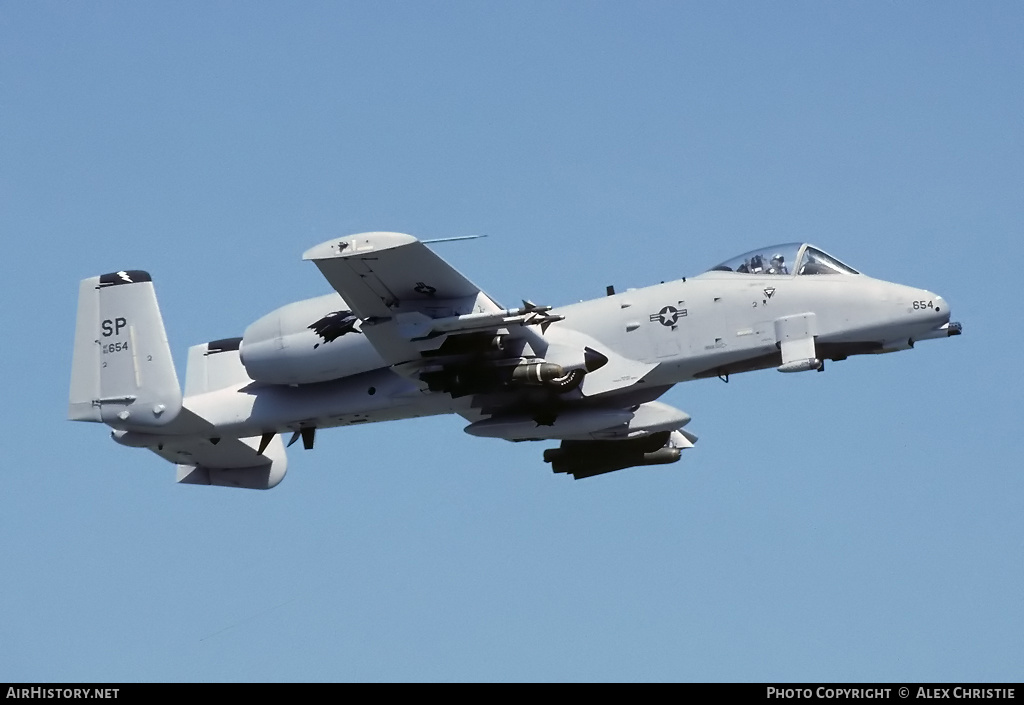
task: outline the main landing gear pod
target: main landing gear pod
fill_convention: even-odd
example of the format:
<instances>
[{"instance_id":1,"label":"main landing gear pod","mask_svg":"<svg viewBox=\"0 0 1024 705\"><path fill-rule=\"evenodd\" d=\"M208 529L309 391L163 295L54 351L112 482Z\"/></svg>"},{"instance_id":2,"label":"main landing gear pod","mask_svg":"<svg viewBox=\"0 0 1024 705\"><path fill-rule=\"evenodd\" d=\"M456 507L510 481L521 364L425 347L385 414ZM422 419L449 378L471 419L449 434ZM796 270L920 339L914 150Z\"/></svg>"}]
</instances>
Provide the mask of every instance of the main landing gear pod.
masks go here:
<instances>
[{"instance_id":1,"label":"main landing gear pod","mask_svg":"<svg viewBox=\"0 0 1024 705\"><path fill-rule=\"evenodd\" d=\"M816 357L815 340L816 322L814 313L803 313L777 319L774 324L777 343L782 353L782 363L777 369L781 372L798 372L814 370L820 370L822 366L822 361Z\"/></svg>"}]
</instances>

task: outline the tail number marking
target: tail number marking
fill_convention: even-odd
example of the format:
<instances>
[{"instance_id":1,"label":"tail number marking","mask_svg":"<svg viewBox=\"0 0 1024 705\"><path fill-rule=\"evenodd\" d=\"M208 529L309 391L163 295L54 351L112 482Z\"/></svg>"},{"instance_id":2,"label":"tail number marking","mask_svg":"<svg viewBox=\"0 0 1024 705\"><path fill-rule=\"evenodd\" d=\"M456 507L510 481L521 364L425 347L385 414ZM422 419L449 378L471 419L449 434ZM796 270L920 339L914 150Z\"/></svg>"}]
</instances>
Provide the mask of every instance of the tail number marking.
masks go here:
<instances>
[{"instance_id":1,"label":"tail number marking","mask_svg":"<svg viewBox=\"0 0 1024 705\"><path fill-rule=\"evenodd\" d=\"M101 326L102 336L107 337L116 336L120 334L122 328L124 328L127 324L126 318L121 317L103 320Z\"/></svg>"}]
</instances>

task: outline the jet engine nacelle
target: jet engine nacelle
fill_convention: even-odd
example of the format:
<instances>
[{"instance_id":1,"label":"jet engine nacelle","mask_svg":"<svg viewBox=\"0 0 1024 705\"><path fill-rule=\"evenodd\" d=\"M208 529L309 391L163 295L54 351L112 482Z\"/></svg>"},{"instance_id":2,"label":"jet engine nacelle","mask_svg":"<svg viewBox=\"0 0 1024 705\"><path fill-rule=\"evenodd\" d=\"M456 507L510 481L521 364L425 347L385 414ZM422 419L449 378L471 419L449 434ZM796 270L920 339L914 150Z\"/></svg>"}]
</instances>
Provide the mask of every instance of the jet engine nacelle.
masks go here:
<instances>
[{"instance_id":1,"label":"jet engine nacelle","mask_svg":"<svg viewBox=\"0 0 1024 705\"><path fill-rule=\"evenodd\" d=\"M339 295L330 294L284 306L257 320L246 329L240 347L240 358L249 376L255 381L272 384L307 384L334 380L387 366L385 362L361 332L359 320Z\"/></svg>"}]
</instances>

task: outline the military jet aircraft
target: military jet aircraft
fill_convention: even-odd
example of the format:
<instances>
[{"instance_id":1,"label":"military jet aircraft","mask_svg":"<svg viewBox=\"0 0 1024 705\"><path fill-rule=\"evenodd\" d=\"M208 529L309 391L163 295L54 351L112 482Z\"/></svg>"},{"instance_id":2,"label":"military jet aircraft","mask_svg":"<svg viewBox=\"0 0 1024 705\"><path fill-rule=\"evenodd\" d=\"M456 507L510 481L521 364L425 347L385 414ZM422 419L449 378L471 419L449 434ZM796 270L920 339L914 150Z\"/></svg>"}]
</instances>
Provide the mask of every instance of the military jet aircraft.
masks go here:
<instances>
[{"instance_id":1,"label":"military jet aircraft","mask_svg":"<svg viewBox=\"0 0 1024 705\"><path fill-rule=\"evenodd\" d=\"M945 300L932 292L868 277L808 243L794 243L759 249L733 258L697 276L619 293L559 308L527 302L505 309L411 235L375 231L329 240L305 252L336 292L284 306L249 325L243 334L190 347L184 391L179 386L150 274L131 269L87 278L80 285L69 407L70 419L106 423L118 444L149 449L176 465L178 482L262 489L275 487L285 475L287 463L282 433L312 449L318 429L449 413L466 418L468 434L512 441L561 441L543 453L554 472L582 478L636 466L672 463L698 439L685 428L691 417L657 399L678 382L770 368L789 373L822 370L825 360L910 349L918 341L961 334Z\"/></svg>"}]
</instances>

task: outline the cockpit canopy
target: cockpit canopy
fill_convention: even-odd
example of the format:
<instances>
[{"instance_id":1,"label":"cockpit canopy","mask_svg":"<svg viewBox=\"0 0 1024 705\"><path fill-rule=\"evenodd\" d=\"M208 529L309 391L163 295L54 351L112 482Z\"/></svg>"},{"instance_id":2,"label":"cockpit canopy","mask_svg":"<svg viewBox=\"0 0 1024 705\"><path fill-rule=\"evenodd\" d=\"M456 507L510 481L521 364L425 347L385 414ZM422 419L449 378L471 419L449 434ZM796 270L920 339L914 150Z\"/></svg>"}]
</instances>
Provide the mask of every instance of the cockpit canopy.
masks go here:
<instances>
[{"instance_id":1,"label":"cockpit canopy","mask_svg":"<svg viewBox=\"0 0 1024 705\"><path fill-rule=\"evenodd\" d=\"M716 272L732 272L765 275L775 275L850 274L860 274L857 271L817 248L805 243L789 243L754 250L726 261L707 271Z\"/></svg>"}]
</instances>

